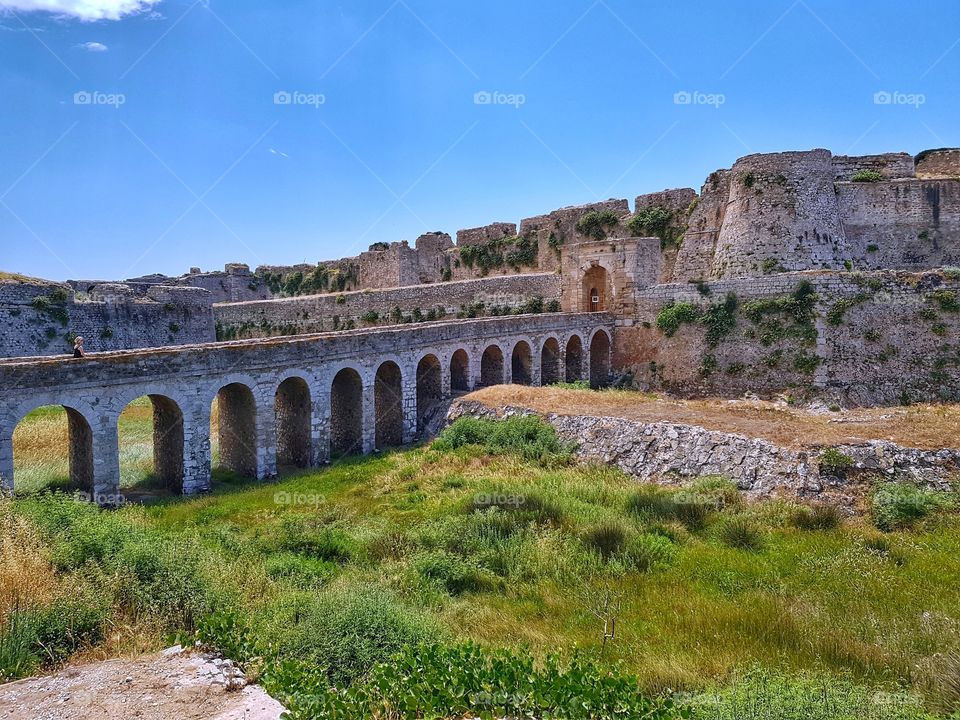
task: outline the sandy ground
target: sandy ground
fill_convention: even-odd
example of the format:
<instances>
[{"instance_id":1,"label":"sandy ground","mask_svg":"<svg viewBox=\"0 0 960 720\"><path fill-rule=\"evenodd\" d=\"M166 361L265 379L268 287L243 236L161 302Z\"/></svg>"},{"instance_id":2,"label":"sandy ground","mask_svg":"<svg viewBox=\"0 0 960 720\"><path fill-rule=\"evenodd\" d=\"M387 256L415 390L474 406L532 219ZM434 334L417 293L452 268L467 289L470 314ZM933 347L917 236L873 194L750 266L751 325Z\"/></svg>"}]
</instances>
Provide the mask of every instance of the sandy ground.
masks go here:
<instances>
[{"instance_id":1,"label":"sandy ground","mask_svg":"<svg viewBox=\"0 0 960 720\"><path fill-rule=\"evenodd\" d=\"M790 406L786 403L751 399L729 400L722 399L684 400L654 396L632 391L596 391L544 387L540 388L515 385L501 385L482 389L463 397L492 405L514 405L526 407L538 412L566 415L594 415L618 417L645 422L676 422L766 439L779 445L794 448L864 442L871 440L889 440L904 446L925 449L960 448L960 405L921 405L844 410L833 412L824 407L812 409Z\"/></svg>"},{"instance_id":2,"label":"sandy ground","mask_svg":"<svg viewBox=\"0 0 960 720\"><path fill-rule=\"evenodd\" d=\"M226 661L204 654L165 652L130 660L120 659L67 667L52 675L0 685L0 720L278 720L284 708L256 685L246 685L235 668Z\"/></svg>"}]
</instances>

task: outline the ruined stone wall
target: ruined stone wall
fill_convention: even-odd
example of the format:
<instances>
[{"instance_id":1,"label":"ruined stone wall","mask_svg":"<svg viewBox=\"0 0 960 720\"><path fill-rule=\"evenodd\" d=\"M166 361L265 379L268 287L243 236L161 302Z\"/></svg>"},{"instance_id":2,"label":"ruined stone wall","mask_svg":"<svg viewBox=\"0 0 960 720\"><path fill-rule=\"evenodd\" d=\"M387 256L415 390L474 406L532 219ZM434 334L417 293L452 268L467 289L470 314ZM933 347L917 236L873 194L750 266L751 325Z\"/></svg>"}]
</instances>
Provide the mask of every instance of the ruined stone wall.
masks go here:
<instances>
[{"instance_id":1,"label":"ruined stone wall","mask_svg":"<svg viewBox=\"0 0 960 720\"><path fill-rule=\"evenodd\" d=\"M78 335L84 337L87 351L95 351L191 344L214 341L215 336L210 294L202 289L161 286L136 286L112 283L87 283L84 291L75 291L66 284L0 281L0 357L72 354L72 339Z\"/></svg>"},{"instance_id":2,"label":"ruined stone wall","mask_svg":"<svg viewBox=\"0 0 960 720\"><path fill-rule=\"evenodd\" d=\"M806 272L692 285L660 285L637 293L635 324L618 327L615 338L614 365L631 373L640 386L667 389L686 395L738 395L748 392L766 396L787 392L797 397L828 396L846 404L887 404L907 401L960 399L960 276L936 271L920 274L897 272L863 273ZM657 324L667 306L688 303L697 310L670 333ZM810 316L803 319L798 295L804 282L815 295ZM737 297L730 324L724 324L723 306L729 292Z\"/></svg>"},{"instance_id":3,"label":"ruined stone wall","mask_svg":"<svg viewBox=\"0 0 960 720\"><path fill-rule=\"evenodd\" d=\"M887 154L860 156L833 156L832 161L836 181L849 181L859 171L872 171L880 173L887 180L901 178L914 178L915 169L913 157L906 153L889 153Z\"/></svg>"},{"instance_id":4,"label":"ruined stone wall","mask_svg":"<svg viewBox=\"0 0 960 720\"><path fill-rule=\"evenodd\" d=\"M960 148L946 148L924 151L915 158L916 177L922 179L947 178L960 179Z\"/></svg>"},{"instance_id":5,"label":"ruined stone wall","mask_svg":"<svg viewBox=\"0 0 960 720\"><path fill-rule=\"evenodd\" d=\"M717 170L709 176L702 187L698 202L690 214L686 231L673 268L672 278L664 278L664 281L686 282L690 280L706 278L711 276L720 231L726 215L732 175L730 170Z\"/></svg>"},{"instance_id":6,"label":"ruined stone wall","mask_svg":"<svg viewBox=\"0 0 960 720\"><path fill-rule=\"evenodd\" d=\"M811 447L782 447L766 440L679 423L634 421L620 418L583 415L561 415L550 413L541 417L555 427L561 440L575 444L576 454L583 461L611 464L640 481L680 487L692 480L709 475L721 475L729 478L746 497L752 500L779 498L790 500L828 502L853 510L870 490L877 474L888 480L921 483L933 491L951 492L952 480L960 466L960 448L932 451L903 447L890 442L874 441L858 445L838 445L834 449L851 459L851 469L840 473L820 462L822 449ZM489 407L475 401L456 399L447 414L450 422L464 416L490 418L536 414L524 407Z\"/></svg>"},{"instance_id":7,"label":"ruined stone wall","mask_svg":"<svg viewBox=\"0 0 960 720\"><path fill-rule=\"evenodd\" d=\"M837 182L836 190L845 237L855 267L866 269L893 269L920 270L943 266L960 265L960 180L929 180L904 179L888 182Z\"/></svg>"},{"instance_id":8,"label":"ruined stone wall","mask_svg":"<svg viewBox=\"0 0 960 720\"><path fill-rule=\"evenodd\" d=\"M496 308L497 313L519 308L533 298L542 298L545 304L560 297L560 277L555 273L549 273L419 285L380 291L367 290L335 294L314 295L255 302L219 304L213 307L218 336L223 339L244 338L299 334L423 321L474 314L487 315Z\"/></svg>"}]
</instances>

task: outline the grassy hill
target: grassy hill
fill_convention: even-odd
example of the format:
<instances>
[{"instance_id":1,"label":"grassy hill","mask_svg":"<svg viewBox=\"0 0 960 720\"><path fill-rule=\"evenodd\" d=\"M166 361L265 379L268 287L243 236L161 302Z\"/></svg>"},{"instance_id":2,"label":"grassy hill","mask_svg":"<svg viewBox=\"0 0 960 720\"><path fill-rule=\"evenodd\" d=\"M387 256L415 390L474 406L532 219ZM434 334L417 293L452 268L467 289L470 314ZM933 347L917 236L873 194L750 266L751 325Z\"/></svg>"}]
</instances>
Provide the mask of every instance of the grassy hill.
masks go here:
<instances>
[{"instance_id":1,"label":"grassy hill","mask_svg":"<svg viewBox=\"0 0 960 720\"><path fill-rule=\"evenodd\" d=\"M273 484L220 477L212 495L103 512L60 495L38 494L0 504L0 606L5 618L0 639L0 671L13 678L74 657L99 657L160 647L176 633L216 643L264 678L267 688L286 697L302 717L334 717L328 687L364 689L363 707L376 706L372 685L399 695L446 691L455 668L476 680L536 661L549 692L567 692L574 676L601 705L615 690L656 705L652 716L738 717L916 718L960 710L960 521L945 501L913 491L879 511L893 531L881 533L866 519L843 519L834 511L775 502L746 505L723 478L702 478L681 492L643 486L607 467L575 466L549 427L528 418L493 424L462 420L432 446L342 461L327 469L298 473ZM309 706L288 695L305 688L326 698ZM387 671L406 662L418 669L398 678ZM404 655L404 646L435 645L434 650ZM491 666L497 648L512 649L509 658ZM371 669L400 652L394 664ZM669 694L673 708L656 704Z\"/></svg>"}]
</instances>

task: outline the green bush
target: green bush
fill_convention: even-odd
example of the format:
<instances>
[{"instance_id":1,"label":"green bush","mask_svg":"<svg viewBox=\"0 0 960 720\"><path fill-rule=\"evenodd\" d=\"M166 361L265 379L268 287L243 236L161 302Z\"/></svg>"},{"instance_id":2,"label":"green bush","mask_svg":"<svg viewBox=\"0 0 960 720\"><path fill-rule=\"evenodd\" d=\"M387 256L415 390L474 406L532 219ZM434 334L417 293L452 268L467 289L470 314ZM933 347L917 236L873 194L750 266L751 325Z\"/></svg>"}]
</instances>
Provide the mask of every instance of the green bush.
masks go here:
<instances>
[{"instance_id":1,"label":"green bush","mask_svg":"<svg viewBox=\"0 0 960 720\"><path fill-rule=\"evenodd\" d=\"M405 648L387 661L376 665L366 680L343 690L326 686L322 675L303 663L286 663L271 668L265 677L265 687L289 709L289 720L356 720L360 718L536 717L581 720L621 717L661 720L683 716L668 699L651 699L642 692L636 679L607 664L599 664L576 653L568 661L551 654L539 667L529 651L486 650L470 643L450 647L439 645Z\"/></svg>"},{"instance_id":2,"label":"green bush","mask_svg":"<svg viewBox=\"0 0 960 720\"><path fill-rule=\"evenodd\" d=\"M281 654L311 663L323 669L330 682L340 687L347 686L365 675L378 663L383 662L403 647L432 641L442 633L430 617L401 603L392 595L376 585L325 591L299 612L299 622L278 641Z\"/></svg>"},{"instance_id":3,"label":"green bush","mask_svg":"<svg viewBox=\"0 0 960 720\"><path fill-rule=\"evenodd\" d=\"M672 303L664 307L657 316L656 325L667 337L671 337L680 327L683 323L694 323L698 321L700 314L698 310L692 303L686 302L680 302L678 303Z\"/></svg>"},{"instance_id":4,"label":"green bush","mask_svg":"<svg viewBox=\"0 0 960 720\"><path fill-rule=\"evenodd\" d=\"M590 237L595 240L603 240L606 236L606 228L616 225L619 221L619 216L611 210L604 210L587 212L577 221L576 226L577 231Z\"/></svg>"},{"instance_id":5,"label":"green bush","mask_svg":"<svg viewBox=\"0 0 960 720\"><path fill-rule=\"evenodd\" d=\"M660 534L644 533L631 538L627 543L623 553L624 558L628 566L640 572L649 572L660 566L669 564L674 555L674 545L669 539Z\"/></svg>"},{"instance_id":6,"label":"green bush","mask_svg":"<svg viewBox=\"0 0 960 720\"><path fill-rule=\"evenodd\" d=\"M877 182L883 180L883 176L879 171L865 169L858 171L851 176L851 181L856 182Z\"/></svg>"},{"instance_id":7,"label":"green bush","mask_svg":"<svg viewBox=\"0 0 960 720\"><path fill-rule=\"evenodd\" d=\"M841 471L854 466L854 459L835 448L828 448L821 452L819 459L819 463L821 467L830 471Z\"/></svg>"},{"instance_id":8,"label":"green bush","mask_svg":"<svg viewBox=\"0 0 960 720\"><path fill-rule=\"evenodd\" d=\"M434 450L451 450L467 445L480 445L493 454L517 454L529 461L552 465L569 464L572 460L573 446L560 441L553 426L536 416L517 416L499 420L464 417L459 419L443 431L433 443Z\"/></svg>"},{"instance_id":9,"label":"green bush","mask_svg":"<svg viewBox=\"0 0 960 720\"><path fill-rule=\"evenodd\" d=\"M884 531L892 531L911 527L918 521L936 512L951 506L950 498L941 493L920 488L908 483L891 482L883 484L875 489L871 499L871 510L873 521L876 527Z\"/></svg>"}]
</instances>

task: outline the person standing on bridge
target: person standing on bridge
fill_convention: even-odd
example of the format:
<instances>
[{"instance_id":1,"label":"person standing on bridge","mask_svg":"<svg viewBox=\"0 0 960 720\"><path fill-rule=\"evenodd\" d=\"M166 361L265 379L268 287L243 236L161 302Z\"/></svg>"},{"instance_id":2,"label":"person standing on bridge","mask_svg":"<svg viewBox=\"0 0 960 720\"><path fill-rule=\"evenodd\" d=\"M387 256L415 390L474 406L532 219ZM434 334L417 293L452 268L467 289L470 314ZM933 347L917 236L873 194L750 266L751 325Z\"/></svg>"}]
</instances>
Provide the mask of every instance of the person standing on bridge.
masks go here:
<instances>
[{"instance_id":1,"label":"person standing on bridge","mask_svg":"<svg viewBox=\"0 0 960 720\"><path fill-rule=\"evenodd\" d=\"M84 343L84 338L80 336L75 338L74 345L73 358L81 358L85 356L85 353L83 345Z\"/></svg>"}]
</instances>

